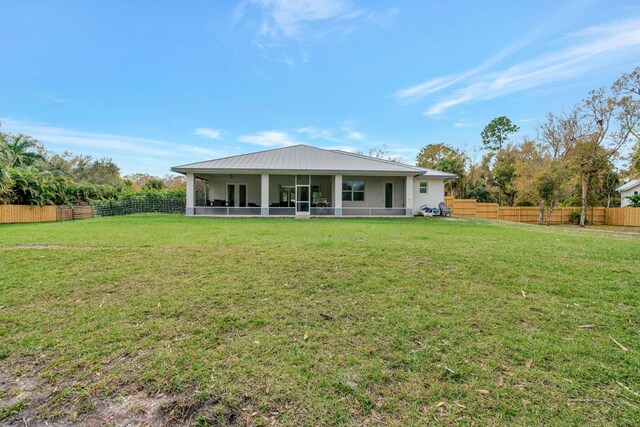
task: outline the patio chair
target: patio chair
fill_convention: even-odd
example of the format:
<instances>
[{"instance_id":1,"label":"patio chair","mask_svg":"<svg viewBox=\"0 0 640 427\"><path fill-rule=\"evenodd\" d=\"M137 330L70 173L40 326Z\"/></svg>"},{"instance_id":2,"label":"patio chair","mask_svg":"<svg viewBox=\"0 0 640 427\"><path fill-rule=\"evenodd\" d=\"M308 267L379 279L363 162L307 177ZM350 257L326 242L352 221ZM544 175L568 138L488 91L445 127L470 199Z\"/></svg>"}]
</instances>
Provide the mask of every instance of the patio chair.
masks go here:
<instances>
[{"instance_id":1,"label":"patio chair","mask_svg":"<svg viewBox=\"0 0 640 427\"><path fill-rule=\"evenodd\" d=\"M444 202L440 202L439 205L440 215L446 217L447 215L451 217L452 213L451 209L447 208Z\"/></svg>"}]
</instances>

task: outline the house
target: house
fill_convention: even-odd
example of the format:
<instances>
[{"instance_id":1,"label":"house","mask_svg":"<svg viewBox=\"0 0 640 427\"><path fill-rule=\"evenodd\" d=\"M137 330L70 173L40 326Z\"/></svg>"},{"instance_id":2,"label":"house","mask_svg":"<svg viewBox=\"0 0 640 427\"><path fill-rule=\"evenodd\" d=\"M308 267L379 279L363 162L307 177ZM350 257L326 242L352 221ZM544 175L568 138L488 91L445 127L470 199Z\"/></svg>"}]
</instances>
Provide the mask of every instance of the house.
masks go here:
<instances>
[{"instance_id":1,"label":"house","mask_svg":"<svg viewBox=\"0 0 640 427\"><path fill-rule=\"evenodd\" d=\"M207 216L227 215L274 216L407 216L418 213L418 207L424 204L434 208L444 201L444 180L457 177L452 174L338 150L323 149L304 145L296 145L287 147L205 161L172 167L172 171L186 175L187 190L186 215ZM196 192L196 180L204 181L204 191Z\"/></svg>"},{"instance_id":2,"label":"house","mask_svg":"<svg viewBox=\"0 0 640 427\"><path fill-rule=\"evenodd\" d=\"M625 207L630 205L629 197L640 193L640 179L634 179L624 184L615 190L621 192L621 207Z\"/></svg>"}]
</instances>

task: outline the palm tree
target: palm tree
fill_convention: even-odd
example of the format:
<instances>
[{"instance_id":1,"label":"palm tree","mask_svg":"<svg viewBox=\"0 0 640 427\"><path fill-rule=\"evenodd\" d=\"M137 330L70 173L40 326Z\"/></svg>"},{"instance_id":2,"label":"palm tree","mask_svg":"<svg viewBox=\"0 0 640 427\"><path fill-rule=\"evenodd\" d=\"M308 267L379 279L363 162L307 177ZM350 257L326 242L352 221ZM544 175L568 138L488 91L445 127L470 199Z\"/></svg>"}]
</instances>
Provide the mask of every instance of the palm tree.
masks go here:
<instances>
[{"instance_id":1,"label":"palm tree","mask_svg":"<svg viewBox=\"0 0 640 427\"><path fill-rule=\"evenodd\" d=\"M31 166L38 160L43 159L42 155L35 151L39 145L37 140L29 136L21 134L17 135L9 134L3 134L3 140L2 147L0 150L5 153L0 155L0 157L5 157L7 167L20 168Z\"/></svg>"}]
</instances>

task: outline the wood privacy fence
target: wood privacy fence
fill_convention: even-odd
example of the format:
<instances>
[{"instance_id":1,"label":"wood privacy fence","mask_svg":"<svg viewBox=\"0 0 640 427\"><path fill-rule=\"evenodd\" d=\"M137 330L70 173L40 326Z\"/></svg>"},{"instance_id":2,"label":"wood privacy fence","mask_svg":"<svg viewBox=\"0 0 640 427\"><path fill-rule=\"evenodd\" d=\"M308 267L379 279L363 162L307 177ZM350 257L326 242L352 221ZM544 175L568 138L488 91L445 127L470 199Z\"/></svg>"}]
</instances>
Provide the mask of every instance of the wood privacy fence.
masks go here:
<instances>
[{"instance_id":1,"label":"wood privacy fence","mask_svg":"<svg viewBox=\"0 0 640 427\"><path fill-rule=\"evenodd\" d=\"M451 197L445 197L445 203L452 211L453 215L493 219L534 224L538 222L539 207L501 207L494 203L480 203L472 199L455 199ZM620 208L588 207L587 212L587 222L596 225L611 225L640 226L640 208ZM571 224L571 213L580 211L580 207L556 207L551 216L551 224ZM545 209L545 223L546 225L548 211Z\"/></svg>"},{"instance_id":2,"label":"wood privacy fence","mask_svg":"<svg viewBox=\"0 0 640 427\"><path fill-rule=\"evenodd\" d=\"M0 205L0 223L18 223L41 222L59 221L91 218L95 217L93 206L42 206L20 205Z\"/></svg>"}]
</instances>

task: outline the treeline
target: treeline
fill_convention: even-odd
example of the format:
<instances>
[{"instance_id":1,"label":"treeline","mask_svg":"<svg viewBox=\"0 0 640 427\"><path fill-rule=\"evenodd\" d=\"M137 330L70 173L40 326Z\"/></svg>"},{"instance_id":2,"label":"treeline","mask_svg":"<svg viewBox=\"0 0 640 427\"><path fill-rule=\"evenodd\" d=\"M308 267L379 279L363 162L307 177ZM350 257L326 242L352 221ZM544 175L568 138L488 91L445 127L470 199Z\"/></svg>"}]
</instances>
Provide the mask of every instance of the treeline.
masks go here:
<instances>
[{"instance_id":1,"label":"treeline","mask_svg":"<svg viewBox=\"0 0 640 427\"><path fill-rule=\"evenodd\" d=\"M77 155L67 152L60 154L51 153L35 138L25 135L0 132L0 204L56 205L79 204L102 200L122 200L143 199L156 200L160 198L174 199L185 195L185 183L182 177L168 175L162 178L144 174L121 176L119 167L110 159L95 159L87 155Z\"/></svg>"},{"instance_id":2,"label":"treeline","mask_svg":"<svg viewBox=\"0 0 640 427\"><path fill-rule=\"evenodd\" d=\"M625 180L640 176L640 66L630 73L622 75L611 87L594 90L582 101L568 112L548 114L545 119L537 128L534 136L518 136L519 128L507 117L499 117L491 121L480 134L485 149L481 152L470 153L443 143L426 145L417 156L417 165L457 174L458 178L447 183L447 194L460 198L473 198L480 202L496 202L501 205L538 206L540 210L539 222L548 221L556 206L582 206L580 224L585 225L587 206L612 206L619 203L619 195L615 190ZM640 196L633 196L632 206L640 206Z\"/></svg>"}]
</instances>

